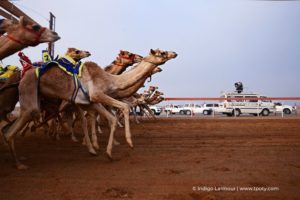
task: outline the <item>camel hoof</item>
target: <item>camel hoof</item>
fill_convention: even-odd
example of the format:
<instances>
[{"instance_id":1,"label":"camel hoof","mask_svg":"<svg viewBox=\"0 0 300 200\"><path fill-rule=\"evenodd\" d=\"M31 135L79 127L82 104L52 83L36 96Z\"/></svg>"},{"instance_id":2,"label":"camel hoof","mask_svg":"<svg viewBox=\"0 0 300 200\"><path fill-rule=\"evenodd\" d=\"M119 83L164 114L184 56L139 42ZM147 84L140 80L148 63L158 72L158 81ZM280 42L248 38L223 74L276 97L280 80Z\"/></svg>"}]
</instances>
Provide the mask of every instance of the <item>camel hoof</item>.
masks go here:
<instances>
[{"instance_id":1,"label":"camel hoof","mask_svg":"<svg viewBox=\"0 0 300 200\"><path fill-rule=\"evenodd\" d=\"M96 143L97 144L93 144L93 147L97 150L101 149L100 148L98 144Z\"/></svg>"},{"instance_id":2,"label":"camel hoof","mask_svg":"<svg viewBox=\"0 0 300 200\"><path fill-rule=\"evenodd\" d=\"M118 146L120 145L120 142L116 141L118 140L113 140L113 145Z\"/></svg>"},{"instance_id":3,"label":"camel hoof","mask_svg":"<svg viewBox=\"0 0 300 200\"><path fill-rule=\"evenodd\" d=\"M73 142L78 142L78 139L74 136L72 136L71 139Z\"/></svg>"},{"instance_id":4,"label":"camel hoof","mask_svg":"<svg viewBox=\"0 0 300 200\"><path fill-rule=\"evenodd\" d=\"M127 138L127 142L129 146L133 149L133 147L134 147L131 139L129 138Z\"/></svg>"},{"instance_id":5,"label":"camel hoof","mask_svg":"<svg viewBox=\"0 0 300 200\"><path fill-rule=\"evenodd\" d=\"M88 151L90 152L89 153L93 156L97 156L97 152L93 149L92 149Z\"/></svg>"},{"instance_id":6,"label":"camel hoof","mask_svg":"<svg viewBox=\"0 0 300 200\"><path fill-rule=\"evenodd\" d=\"M17 164L16 163L16 168L19 170L24 170L28 169L28 166L27 166L23 164L19 164L21 163Z\"/></svg>"},{"instance_id":7,"label":"camel hoof","mask_svg":"<svg viewBox=\"0 0 300 200\"><path fill-rule=\"evenodd\" d=\"M105 154L109 161L113 161L113 157L112 157L111 153L107 152Z\"/></svg>"}]
</instances>

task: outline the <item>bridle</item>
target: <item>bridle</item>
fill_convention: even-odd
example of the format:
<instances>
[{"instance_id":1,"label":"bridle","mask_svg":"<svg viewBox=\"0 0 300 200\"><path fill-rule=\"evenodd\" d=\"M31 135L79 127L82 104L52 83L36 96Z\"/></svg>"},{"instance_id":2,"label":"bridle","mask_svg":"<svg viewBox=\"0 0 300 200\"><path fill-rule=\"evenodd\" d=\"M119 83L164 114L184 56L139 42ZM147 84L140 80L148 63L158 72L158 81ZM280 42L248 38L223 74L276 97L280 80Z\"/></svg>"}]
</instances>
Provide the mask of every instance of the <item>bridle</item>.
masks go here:
<instances>
[{"instance_id":1,"label":"bridle","mask_svg":"<svg viewBox=\"0 0 300 200\"><path fill-rule=\"evenodd\" d=\"M130 60L128 61L134 62L135 58L136 58L136 54L131 54L130 57L126 57L119 54L117 58L118 60L118 58L121 59Z\"/></svg>"},{"instance_id":2,"label":"bridle","mask_svg":"<svg viewBox=\"0 0 300 200\"><path fill-rule=\"evenodd\" d=\"M40 39L42 35L46 29L45 27L42 27L37 31L34 30L26 27L21 27L26 31L31 33L35 36L35 40L34 41L29 43L25 43L18 39L14 37L9 34L6 35L7 38L21 45L30 46L36 46L40 43Z\"/></svg>"}]
</instances>

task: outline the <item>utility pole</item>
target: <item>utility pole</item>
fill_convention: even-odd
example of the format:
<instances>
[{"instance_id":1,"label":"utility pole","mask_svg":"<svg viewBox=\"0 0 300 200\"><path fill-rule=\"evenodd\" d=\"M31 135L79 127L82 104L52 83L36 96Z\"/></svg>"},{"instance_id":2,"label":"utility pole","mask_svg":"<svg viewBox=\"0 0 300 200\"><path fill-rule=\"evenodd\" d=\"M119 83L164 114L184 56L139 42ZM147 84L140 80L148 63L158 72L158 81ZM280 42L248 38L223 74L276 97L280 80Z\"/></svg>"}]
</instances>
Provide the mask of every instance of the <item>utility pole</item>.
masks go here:
<instances>
[{"instance_id":1,"label":"utility pole","mask_svg":"<svg viewBox=\"0 0 300 200\"><path fill-rule=\"evenodd\" d=\"M50 12L49 28L50 30L55 31L56 19L56 17ZM50 57L51 55L53 59L54 57L54 43L50 43L49 41L48 46L48 51L50 55Z\"/></svg>"}]
</instances>

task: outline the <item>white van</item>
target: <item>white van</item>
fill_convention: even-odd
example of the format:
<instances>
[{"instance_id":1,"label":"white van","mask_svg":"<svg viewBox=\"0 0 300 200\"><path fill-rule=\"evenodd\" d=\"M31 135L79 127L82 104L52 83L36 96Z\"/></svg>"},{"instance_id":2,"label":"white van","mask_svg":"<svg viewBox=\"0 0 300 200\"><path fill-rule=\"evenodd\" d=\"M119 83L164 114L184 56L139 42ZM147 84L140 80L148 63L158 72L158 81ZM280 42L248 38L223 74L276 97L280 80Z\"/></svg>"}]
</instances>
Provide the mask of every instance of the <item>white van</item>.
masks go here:
<instances>
[{"instance_id":1,"label":"white van","mask_svg":"<svg viewBox=\"0 0 300 200\"><path fill-rule=\"evenodd\" d=\"M272 101L265 99L267 100L254 100L256 99L246 100L242 99L242 98L266 98L266 96L258 95L260 94L250 93L241 93L232 92L228 93L224 93L221 97L222 98L236 98L233 100L224 100L219 103L219 107L216 111L225 114L228 116L238 116L242 114L249 114L267 116L271 113L275 112L275 105ZM240 100L237 98L241 98Z\"/></svg>"}]
</instances>

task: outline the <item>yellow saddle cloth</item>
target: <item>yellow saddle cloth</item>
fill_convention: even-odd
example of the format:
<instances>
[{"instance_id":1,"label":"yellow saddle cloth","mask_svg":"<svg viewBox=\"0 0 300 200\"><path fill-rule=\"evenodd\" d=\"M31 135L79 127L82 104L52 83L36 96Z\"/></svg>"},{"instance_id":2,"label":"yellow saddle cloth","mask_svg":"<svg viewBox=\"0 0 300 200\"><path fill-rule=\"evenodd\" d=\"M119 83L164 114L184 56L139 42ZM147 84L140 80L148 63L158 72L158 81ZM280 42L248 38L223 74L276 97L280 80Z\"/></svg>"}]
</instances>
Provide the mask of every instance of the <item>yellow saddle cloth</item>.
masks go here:
<instances>
[{"instance_id":1,"label":"yellow saddle cloth","mask_svg":"<svg viewBox=\"0 0 300 200\"><path fill-rule=\"evenodd\" d=\"M10 66L7 66L6 72L4 69L4 72L0 75L0 79L6 79L13 75L14 73L18 68L18 67L12 65L8 65Z\"/></svg>"}]
</instances>

